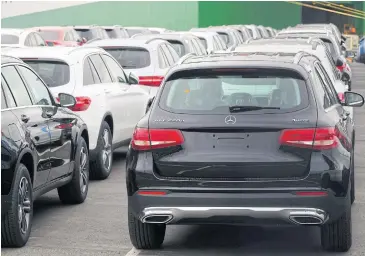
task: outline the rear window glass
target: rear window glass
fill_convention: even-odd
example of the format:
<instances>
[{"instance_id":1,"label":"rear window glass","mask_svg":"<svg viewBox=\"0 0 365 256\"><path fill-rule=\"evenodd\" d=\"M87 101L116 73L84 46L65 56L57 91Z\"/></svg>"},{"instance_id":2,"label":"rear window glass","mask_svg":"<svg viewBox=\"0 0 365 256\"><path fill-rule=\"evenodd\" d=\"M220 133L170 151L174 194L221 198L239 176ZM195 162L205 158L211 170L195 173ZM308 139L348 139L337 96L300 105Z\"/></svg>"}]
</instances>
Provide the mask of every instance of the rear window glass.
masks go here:
<instances>
[{"instance_id":1,"label":"rear window glass","mask_svg":"<svg viewBox=\"0 0 365 256\"><path fill-rule=\"evenodd\" d=\"M181 57L185 55L185 48L183 44L181 42L172 40L168 40L168 41L172 46L178 54Z\"/></svg>"},{"instance_id":2,"label":"rear window glass","mask_svg":"<svg viewBox=\"0 0 365 256\"><path fill-rule=\"evenodd\" d=\"M218 33L223 40L226 44L229 44L229 38L228 34L222 32L218 32Z\"/></svg>"},{"instance_id":3,"label":"rear window glass","mask_svg":"<svg viewBox=\"0 0 365 256\"><path fill-rule=\"evenodd\" d=\"M205 49L209 48L208 47L207 42L204 38L199 38L201 43L202 43Z\"/></svg>"},{"instance_id":4,"label":"rear window glass","mask_svg":"<svg viewBox=\"0 0 365 256\"><path fill-rule=\"evenodd\" d=\"M104 50L105 50L113 56L119 63L123 68L130 69L138 69L147 67L151 65L150 55L149 51L144 48L136 47L111 48L105 47Z\"/></svg>"},{"instance_id":5,"label":"rear window glass","mask_svg":"<svg viewBox=\"0 0 365 256\"><path fill-rule=\"evenodd\" d=\"M15 35L3 34L1 34L1 44L18 44L19 42L19 37Z\"/></svg>"},{"instance_id":6,"label":"rear window glass","mask_svg":"<svg viewBox=\"0 0 365 256\"><path fill-rule=\"evenodd\" d=\"M86 38L84 39L89 40L93 39L93 34L91 30L89 29L75 29L80 36L82 38Z\"/></svg>"},{"instance_id":7,"label":"rear window glass","mask_svg":"<svg viewBox=\"0 0 365 256\"><path fill-rule=\"evenodd\" d=\"M276 113L296 111L305 107L308 105L308 96L305 82L298 74L291 71L272 69L252 69L230 70L221 69L217 70L196 70L182 71L172 75L164 85L162 94L158 105L163 109L174 113L189 114L230 114L230 107L250 107L250 111L237 113ZM252 107L257 108L252 111Z\"/></svg>"},{"instance_id":8,"label":"rear window glass","mask_svg":"<svg viewBox=\"0 0 365 256\"><path fill-rule=\"evenodd\" d=\"M48 31L42 30L38 31L38 32L43 38L45 40L55 41L60 39L60 32L58 31L54 31L46 30Z\"/></svg>"},{"instance_id":9,"label":"rear window glass","mask_svg":"<svg viewBox=\"0 0 365 256\"><path fill-rule=\"evenodd\" d=\"M53 61L33 60L29 60L23 59L23 61L32 67L49 87L56 87L64 85L69 83L70 79L70 70L69 65L61 61Z\"/></svg>"}]
</instances>

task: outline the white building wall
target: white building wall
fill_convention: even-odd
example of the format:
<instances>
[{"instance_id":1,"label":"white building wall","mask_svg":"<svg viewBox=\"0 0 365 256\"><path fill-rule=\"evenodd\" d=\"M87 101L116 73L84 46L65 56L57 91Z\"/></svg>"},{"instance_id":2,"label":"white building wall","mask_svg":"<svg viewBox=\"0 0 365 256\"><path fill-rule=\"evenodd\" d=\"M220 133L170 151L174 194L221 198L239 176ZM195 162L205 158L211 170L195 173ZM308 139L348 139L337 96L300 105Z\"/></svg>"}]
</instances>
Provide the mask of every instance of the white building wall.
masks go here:
<instances>
[{"instance_id":1,"label":"white building wall","mask_svg":"<svg viewBox=\"0 0 365 256\"><path fill-rule=\"evenodd\" d=\"M50 1L1 1L1 18L4 18L27 14L55 9L89 3L96 1L54 1L48 0Z\"/></svg>"}]
</instances>

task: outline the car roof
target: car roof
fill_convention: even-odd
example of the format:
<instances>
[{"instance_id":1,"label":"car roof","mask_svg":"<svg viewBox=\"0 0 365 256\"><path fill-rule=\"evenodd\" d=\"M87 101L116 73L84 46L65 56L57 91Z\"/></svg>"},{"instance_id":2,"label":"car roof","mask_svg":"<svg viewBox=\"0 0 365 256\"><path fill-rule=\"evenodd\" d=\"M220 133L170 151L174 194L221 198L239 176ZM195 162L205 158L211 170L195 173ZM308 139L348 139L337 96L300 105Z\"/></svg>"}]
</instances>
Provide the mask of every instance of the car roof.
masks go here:
<instances>
[{"instance_id":1,"label":"car roof","mask_svg":"<svg viewBox=\"0 0 365 256\"><path fill-rule=\"evenodd\" d=\"M14 56L20 58L49 59L66 61L69 64L73 64L78 62L80 58L82 58L86 55L92 53L96 53L105 52L104 50L98 47L82 46L84 47L72 47L59 46L55 47L37 47L17 48L9 49L6 53L10 56Z\"/></svg>"},{"instance_id":2,"label":"car roof","mask_svg":"<svg viewBox=\"0 0 365 256\"><path fill-rule=\"evenodd\" d=\"M184 33L193 35L199 37L211 37L219 35L216 32L212 31L184 31L186 32L182 32Z\"/></svg>"},{"instance_id":3,"label":"car roof","mask_svg":"<svg viewBox=\"0 0 365 256\"><path fill-rule=\"evenodd\" d=\"M8 28L3 28L0 30L1 34L4 34L15 35L19 36L20 34L24 32L24 29L20 29Z\"/></svg>"},{"instance_id":4,"label":"car roof","mask_svg":"<svg viewBox=\"0 0 365 256\"><path fill-rule=\"evenodd\" d=\"M102 27L95 25L74 25L76 26L71 26L75 29L89 29L98 28L102 28Z\"/></svg>"},{"instance_id":5,"label":"car roof","mask_svg":"<svg viewBox=\"0 0 365 256\"><path fill-rule=\"evenodd\" d=\"M194 35L190 34L180 33L176 32L172 32L172 33L151 34L142 34L135 38L142 38L146 39L159 38L163 40L176 40L189 39L195 37Z\"/></svg>"},{"instance_id":6,"label":"car roof","mask_svg":"<svg viewBox=\"0 0 365 256\"><path fill-rule=\"evenodd\" d=\"M275 37L278 38L278 39L283 37L294 38L314 38L327 39L332 41L337 41L335 35L331 34L321 33L296 33L288 34L284 33L286 34L279 34Z\"/></svg>"},{"instance_id":7,"label":"car roof","mask_svg":"<svg viewBox=\"0 0 365 256\"><path fill-rule=\"evenodd\" d=\"M138 46L146 48L154 48L161 44L162 43L166 43L166 41L164 40L160 40L157 38L154 40L143 38L125 38L121 39L106 39L98 40L94 41L87 45L93 46L104 47L111 46L109 47L126 46Z\"/></svg>"},{"instance_id":8,"label":"car roof","mask_svg":"<svg viewBox=\"0 0 365 256\"><path fill-rule=\"evenodd\" d=\"M2 64L17 63L25 63L22 60L16 57L7 55L5 54L1 54L1 64L4 65Z\"/></svg>"},{"instance_id":9,"label":"car roof","mask_svg":"<svg viewBox=\"0 0 365 256\"><path fill-rule=\"evenodd\" d=\"M277 38L263 39L251 40L246 44L255 45L274 44L290 44L288 45L297 44L309 44L313 41L311 40L317 41L321 39L317 38L313 38L309 37L308 39L304 38ZM241 46L239 45L235 48L239 48Z\"/></svg>"},{"instance_id":10,"label":"car roof","mask_svg":"<svg viewBox=\"0 0 365 256\"><path fill-rule=\"evenodd\" d=\"M30 29L37 30L58 30L62 31L66 29L72 29L72 27L70 26L41 26L37 27L33 27Z\"/></svg>"},{"instance_id":11,"label":"car roof","mask_svg":"<svg viewBox=\"0 0 365 256\"><path fill-rule=\"evenodd\" d=\"M257 53L255 54L262 53L282 53L295 54L301 51L305 51L311 54L318 48L313 48L311 44L301 43L303 44L294 44L288 45L290 44L284 45L276 44L254 45L242 45L241 47L237 47L235 51L236 52L242 52Z\"/></svg>"}]
</instances>

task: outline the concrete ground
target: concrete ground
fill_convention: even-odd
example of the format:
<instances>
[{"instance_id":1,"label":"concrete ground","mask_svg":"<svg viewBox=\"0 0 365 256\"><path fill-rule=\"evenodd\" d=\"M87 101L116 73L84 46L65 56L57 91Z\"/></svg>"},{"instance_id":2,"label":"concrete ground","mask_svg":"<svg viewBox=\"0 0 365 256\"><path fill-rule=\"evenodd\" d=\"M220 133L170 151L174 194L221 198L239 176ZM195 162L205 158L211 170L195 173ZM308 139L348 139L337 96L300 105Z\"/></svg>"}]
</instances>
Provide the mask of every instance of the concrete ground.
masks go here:
<instances>
[{"instance_id":1,"label":"concrete ground","mask_svg":"<svg viewBox=\"0 0 365 256\"><path fill-rule=\"evenodd\" d=\"M61 204L55 191L48 193L35 202L34 222L30 239L27 245L20 249L1 249L2 256L62 256L66 255L79 256L133 255L146 256L168 256L239 255L276 255L280 256L287 255L335 255L322 252L320 246L319 228L262 228L194 226L168 226L165 242L162 250L152 251L143 251L133 250L129 238L127 223L127 197L125 189L125 165L124 154L116 152L115 156L114 169L109 179L102 181L93 181L90 185L88 197L84 204L75 206L66 206ZM365 255L365 191L365 107L355 110L356 136L356 157L355 161L356 199L352 212L353 224L353 245L351 251L341 255ZM354 81L353 90L365 96L365 65L359 64L353 64Z\"/></svg>"}]
</instances>

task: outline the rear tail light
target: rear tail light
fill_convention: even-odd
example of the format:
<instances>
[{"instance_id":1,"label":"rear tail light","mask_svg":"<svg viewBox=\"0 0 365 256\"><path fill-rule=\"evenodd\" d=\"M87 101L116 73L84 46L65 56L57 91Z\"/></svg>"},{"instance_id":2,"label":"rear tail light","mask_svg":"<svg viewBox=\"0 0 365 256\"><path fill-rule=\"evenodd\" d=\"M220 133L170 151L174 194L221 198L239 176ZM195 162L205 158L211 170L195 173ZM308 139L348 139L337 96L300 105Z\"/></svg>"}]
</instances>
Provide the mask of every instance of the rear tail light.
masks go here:
<instances>
[{"instance_id":1,"label":"rear tail light","mask_svg":"<svg viewBox=\"0 0 365 256\"><path fill-rule=\"evenodd\" d=\"M131 145L133 149L140 150L146 150L164 148L173 146L177 146L183 144L184 138L181 131L172 129L156 129L136 128L134 132Z\"/></svg>"},{"instance_id":2,"label":"rear tail light","mask_svg":"<svg viewBox=\"0 0 365 256\"><path fill-rule=\"evenodd\" d=\"M153 190L149 191L145 190L142 190L138 191L139 196L140 195L155 196L162 196L168 194L164 191L159 191Z\"/></svg>"},{"instance_id":3,"label":"rear tail light","mask_svg":"<svg viewBox=\"0 0 365 256\"><path fill-rule=\"evenodd\" d=\"M338 97L341 103L345 103L345 97L344 93L338 93Z\"/></svg>"},{"instance_id":4,"label":"rear tail light","mask_svg":"<svg viewBox=\"0 0 365 256\"><path fill-rule=\"evenodd\" d=\"M337 69L342 72L343 72L346 66L345 62L342 66L337 66Z\"/></svg>"},{"instance_id":5,"label":"rear tail light","mask_svg":"<svg viewBox=\"0 0 365 256\"><path fill-rule=\"evenodd\" d=\"M295 193L297 196L328 196L328 193L325 191L299 191Z\"/></svg>"},{"instance_id":6,"label":"rear tail light","mask_svg":"<svg viewBox=\"0 0 365 256\"><path fill-rule=\"evenodd\" d=\"M152 86L156 86L156 87L160 86L162 81L164 77L158 76L142 76L140 77L139 78L139 84L144 85Z\"/></svg>"},{"instance_id":7,"label":"rear tail light","mask_svg":"<svg viewBox=\"0 0 365 256\"><path fill-rule=\"evenodd\" d=\"M338 132L336 132L335 128L310 128L306 129L291 129L283 130L279 140L281 145L285 145L290 146L304 148L311 148L317 150L323 150L330 149L334 148L338 146L339 139Z\"/></svg>"},{"instance_id":8,"label":"rear tail light","mask_svg":"<svg viewBox=\"0 0 365 256\"><path fill-rule=\"evenodd\" d=\"M56 129L67 129L72 128L73 124L71 123L66 123L62 124L55 126Z\"/></svg>"},{"instance_id":9,"label":"rear tail light","mask_svg":"<svg viewBox=\"0 0 365 256\"><path fill-rule=\"evenodd\" d=\"M88 109L91 103L91 99L89 97L85 96L78 96L80 97L75 97L76 101L76 104L72 107L68 108L71 109L73 111L84 111ZM59 99L57 96L56 101L58 103L59 103Z\"/></svg>"}]
</instances>

